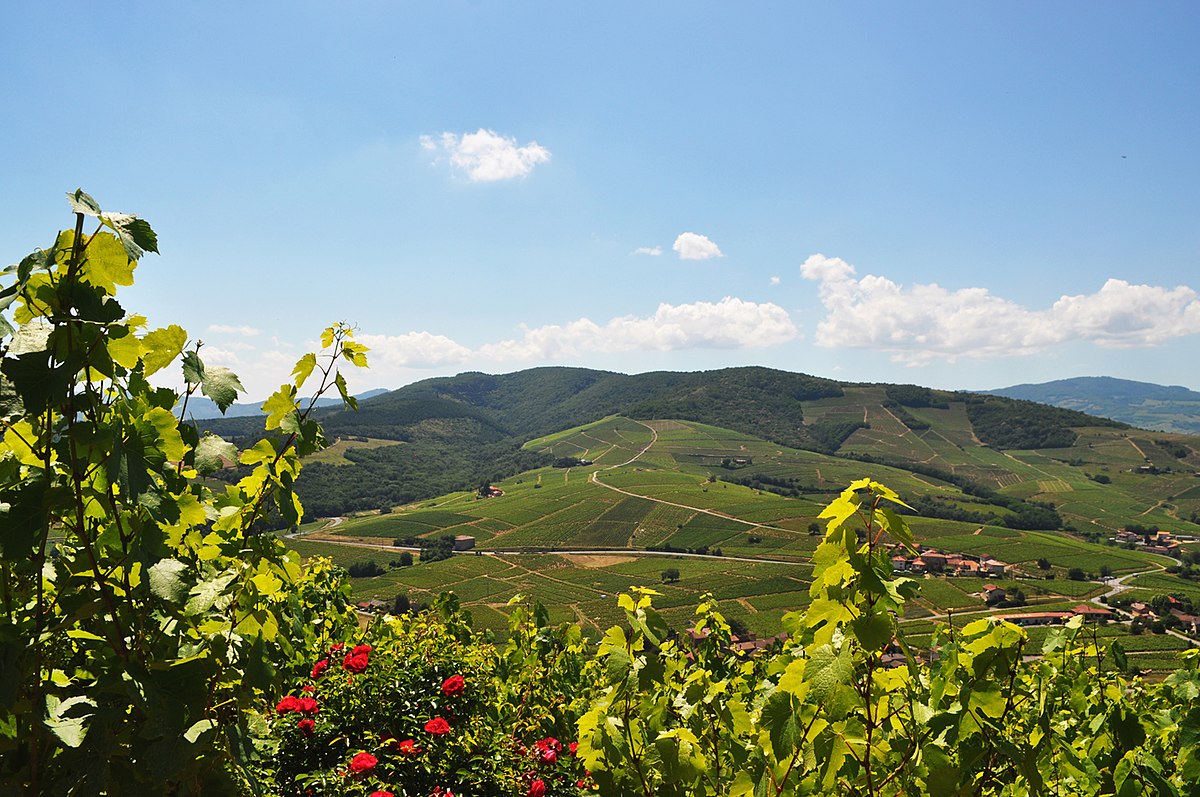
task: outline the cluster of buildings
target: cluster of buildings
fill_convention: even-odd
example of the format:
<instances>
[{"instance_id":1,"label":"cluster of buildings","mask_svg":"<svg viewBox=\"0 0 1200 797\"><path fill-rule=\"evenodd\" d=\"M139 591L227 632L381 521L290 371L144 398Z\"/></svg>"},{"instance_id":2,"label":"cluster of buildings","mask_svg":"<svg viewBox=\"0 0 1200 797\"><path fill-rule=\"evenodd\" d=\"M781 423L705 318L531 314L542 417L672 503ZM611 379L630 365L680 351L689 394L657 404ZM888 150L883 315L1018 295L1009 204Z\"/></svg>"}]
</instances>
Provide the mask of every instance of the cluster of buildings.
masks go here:
<instances>
[{"instance_id":1,"label":"cluster of buildings","mask_svg":"<svg viewBox=\"0 0 1200 797\"><path fill-rule=\"evenodd\" d=\"M952 576L1003 577L1008 576L1011 565L987 556L975 557L958 553L947 553L923 546L917 546L918 554L914 556L901 547L894 548L891 560L893 569L898 572L907 572L917 574L936 574Z\"/></svg>"},{"instance_id":2,"label":"cluster of buildings","mask_svg":"<svg viewBox=\"0 0 1200 797\"><path fill-rule=\"evenodd\" d=\"M1182 632L1193 635L1200 635L1200 616L1186 613L1183 609L1183 605L1178 599L1168 594L1165 598L1167 612L1180 622ZM1139 618L1147 622L1153 622L1162 618L1148 605L1142 602L1134 602L1129 605L1128 610L1131 616L1135 619Z\"/></svg>"},{"instance_id":3,"label":"cluster of buildings","mask_svg":"<svg viewBox=\"0 0 1200 797\"><path fill-rule=\"evenodd\" d=\"M769 650L778 643L785 643L790 637L787 632L782 632L772 637L760 639L752 632L747 632L744 636L735 633L731 635L731 642L727 649L742 657L751 656L761 652ZM706 628L698 632L693 626L687 629L687 635L693 647L708 636L710 631Z\"/></svg>"},{"instance_id":4,"label":"cluster of buildings","mask_svg":"<svg viewBox=\"0 0 1200 797\"><path fill-rule=\"evenodd\" d=\"M1134 532L1123 530L1111 539L1118 544L1139 546L1143 551L1169 556L1175 558L1179 558L1181 547L1180 541L1170 532L1161 530L1149 535L1145 535Z\"/></svg>"}]
</instances>

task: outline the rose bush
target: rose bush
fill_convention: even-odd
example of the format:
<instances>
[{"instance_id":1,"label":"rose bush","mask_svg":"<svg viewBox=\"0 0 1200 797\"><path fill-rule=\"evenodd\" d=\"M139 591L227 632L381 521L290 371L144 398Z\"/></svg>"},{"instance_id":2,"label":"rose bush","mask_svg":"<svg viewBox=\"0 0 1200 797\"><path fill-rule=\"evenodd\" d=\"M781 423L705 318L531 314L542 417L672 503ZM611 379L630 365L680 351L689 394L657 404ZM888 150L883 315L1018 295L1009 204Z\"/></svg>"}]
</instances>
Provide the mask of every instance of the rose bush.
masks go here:
<instances>
[{"instance_id":1,"label":"rose bush","mask_svg":"<svg viewBox=\"0 0 1200 797\"><path fill-rule=\"evenodd\" d=\"M471 797L475 795L576 795L591 791L590 778L573 754L573 727L586 702L584 652L578 629L549 627L544 612L515 608L509 643L497 646L471 630L469 617L459 610L456 599L448 594L435 603L435 610L419 616L387 617L375 621L357 640L329 645L315 654L310 674L262 714L269 730L260 745L259 775L267 791L283 795L403 795ZM330 661L342 663L341 669L330 669Z\"/></svg>"}]
</instances>

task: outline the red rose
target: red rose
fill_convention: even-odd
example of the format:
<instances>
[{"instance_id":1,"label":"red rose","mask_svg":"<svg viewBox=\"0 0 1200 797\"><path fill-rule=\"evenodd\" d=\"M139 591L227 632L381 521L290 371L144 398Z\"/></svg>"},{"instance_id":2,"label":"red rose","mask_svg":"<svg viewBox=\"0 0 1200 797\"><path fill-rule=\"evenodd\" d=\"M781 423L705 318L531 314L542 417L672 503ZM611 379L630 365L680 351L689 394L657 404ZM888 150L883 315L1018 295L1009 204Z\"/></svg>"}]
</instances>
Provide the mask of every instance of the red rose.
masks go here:
<instances>
[{"instance_id":1,"label":"red rose","mask_svg":"<svg viewBox=\"0 0 1200 797\"><path fill-rule=\"evenodd\" d=\"M546 783L541 779L536 779L531 783L527 792L528 797L544 797L546 790Z\"/></svg>"},{"instance_id":2,"label":"red rose","mask_svg":"<svg viewBox=\"0 0 1200 797\"><path fill-rule=\"evenodd\" d=\"M304 736L312 736L315 725L314 721L312 719L304 718L297 723L297 726Z\"/></svg>"},{"instance_id":3,"label":"red rose","mask_svg":"<svg viewBox=\"0 0 1200 797\"><path fill-rule=\"evenodd\" d=\"M288 695L277 704L276 709L277 713L283 714L300 710L299 709L299 701L296 697Z\"/></svg>"},{"instance_id":4,"label":"red rose","mask_svg":"<svg viewBox=\"0 0 1200 797\"><path fill-rule=\"evenodd\" d=\"M370 797L395 797L393 793L389 791L378 790L371 793Z\"/></svg>"},{"instance_id":5,"label":"red rose","mask_svg":"<svg viewBox=\"0 0 1200 797\"><path fill-rule=\"evenodd\" d=\"M355 755L349 765L349 770L355 774L361 774L369 771L377 765L378 759L370 753L363 752Z\"/></svg>"},{"instance_id":6,"label":"red rose","mask_svg":"<svg viewBox=\"0 0 1200 797\"><path fill-rule=\"evenodd\" d=\"M367 652L358 653L358 652L352 652L343 659L343 668L352 673L362 673L368 668L368 656ZM359 649L355 647L355 651Z\"/></svg>"},{"instance_id":7,"label":"red rose","mask_svg":"<svg viewBox=\"0 0 1200 797\"><path fill-rule=\"evenodd\" d=\"M430 720L425 724L424 729L427 732L434 735L440 735L448 733L451 729L449 724L442 717L437 717Z\"/></svg>"},{"instance_id":8,"label":"red rose","mask_svg":"<svg viewBox=\"0 0 1200 797\"><path fill-rule=\"evenodd\" d=\"M409 739L394 744L392 748L404 756L413 756L418 755L422 752L422 748L416 744L415 740Z\"/></svg>"},{"instance_id":9,"label":"red rose","mask_svg":"<svg viewBox=\"0 0 1200 797\"><path fill-rule=\"evenodd\" d=\"M465 682L461 675L456 674L448 678L443 682L442 689L443 696L451 697L461 695L465 689Z\"/></svg>"},{"instance_id":10,"label":"red rose","mask_svg":"<svg viewBox=\"0 0 1200 797\"><path fill-rule=\"evenodd\" d=\"M541 750L541 760L543 763L552 764L556 762L557 758L557 751L550 749Z\"/></svg>"},{"instance_id":11,"label":"red rose","mask_svg":"<svg viewBox=\"0 0 1200 797\"><path fill-rule=\"evenodd\" d=\"M341 651L344 647L344 643L339 642L331 646L331 652L337 652Z\"/></svg>"},{"instance_id":12,"label":"red rose","mask_svg":"<svg viewBox=\"0 0 1200 797\"><path fill-rule=\"evenodd\" d=\"M309 714L319 712L319 707L318 702L312 697L306 696L298 699L296 710L303 713Z\"/></svg>"},{"instance_id":13,"label":"red rose","mask_svg":"<svg viewBox=\"0 0 1200 797\"><path fill-rule=\"evenodd\" d=\"M578 742L571 742L568 747L569 747L569 751L572 756L576 756L577 752Z\"/></svg>"},{"instance_id":14,"label":"red rose","mask_svg":"<svg viewBox=\"0 0 1200 797\"><path fill-rule=\"evenodd\" d=\"M311 676L314 680L319 679L328 667L329 663L329 659L321 659L314 664L311 672Z\"/></svg>"}]
</instances>

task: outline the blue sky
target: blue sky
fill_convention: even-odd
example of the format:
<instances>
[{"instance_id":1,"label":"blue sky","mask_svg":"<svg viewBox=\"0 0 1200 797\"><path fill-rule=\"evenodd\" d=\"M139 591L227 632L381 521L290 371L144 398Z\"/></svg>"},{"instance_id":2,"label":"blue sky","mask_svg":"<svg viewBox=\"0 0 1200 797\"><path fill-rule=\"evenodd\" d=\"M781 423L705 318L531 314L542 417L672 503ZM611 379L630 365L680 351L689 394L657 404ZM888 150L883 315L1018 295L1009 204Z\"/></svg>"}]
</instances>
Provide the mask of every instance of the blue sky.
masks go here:
<instances>
[{"instance_id":1,"label":"blue sky","mask_svg":"<svg viewBox=\"0 0 1200 797\"><path fill-rule=\"evenodd\" d=\"M394 2L120 3L14 3L1 31L0 240L11 263L72 222L62 193L81 185L107 208L141 214L159 231L162 257L147 257L123 303L158 324L180 323L206 344L207 359L237 370L253 398L274 389L327 323L348 320L373 349L373 369L351 380L356 391L475 369L495 373L554 363L636 372L757 364L855 381L891 381L970 390L1098 374L1200 387L1200 47L1200 6L1194 3L812 4Z\"/></svg>"}]
</instances>

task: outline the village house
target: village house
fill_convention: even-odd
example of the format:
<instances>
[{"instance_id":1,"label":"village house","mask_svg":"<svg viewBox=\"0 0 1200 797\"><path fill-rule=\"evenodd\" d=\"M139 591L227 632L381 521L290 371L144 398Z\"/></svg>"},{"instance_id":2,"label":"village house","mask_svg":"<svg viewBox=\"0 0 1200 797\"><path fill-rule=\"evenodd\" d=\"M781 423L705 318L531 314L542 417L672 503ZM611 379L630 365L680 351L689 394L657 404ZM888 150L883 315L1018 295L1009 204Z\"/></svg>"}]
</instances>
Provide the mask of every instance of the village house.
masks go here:
<instances>
[{"instance_id":1,"label":"village house","mask_svg":"<svg viewBox=\"0 0 1200 797\"><path fill-rule=\"evenodd\" d=\"M1112 610L1092 605L1084 604L1079 604L1071 610L1071 615L1078 615L1083 617L1085 622L1092 623L1103 623L1114 619L1116 615Z\"/></svg>"},{"instance_id":2,"label":"village house","mask_svg":"<svg viewBox=\"0 0 1200 797\"><path fill-rule=\"evenodd\" d=\"M980 563L971 559L963 559L955 568L953 572L955 576L979 576L981 570Z\"/></svg>"},{"instance_id":3,"label":"village house","mask_svg":"<svg viewBox=\"0 0 1200 797\"><path fill-rule=\"evenodd\" d=\"M923 553L920 558L924 561L925 571L930 572L939 573L945 571L946 562L947 558L945 554L930 550Z\"/></svg>"},{"instance_id":4,"label":"village house","mask_svg":"<svg viewBox=\"0 0 1200 797\"><path fill-rule=\"evenodd\" d=\"M476 537L469 535L455 535L453 543L453 549L456 551L463 551L473 549L476 543Z\"/></svg>"},{"instance_id":5,"label":"village house","mask_svg":"<svg viewBox=\"0 0 1200 797\"><path fill-rule=\"evenodd\" d=\"M1006 596L1006 591L997 585L993 584L985 584L980 593L978 593L988 606L994 606L1005 600Z\"/></svg>"},{"instance_id":6,"label":"village house","mask_svg":"<svg viewBox=\"0 0 1200 797\"><path fill-rule=\"evenodd\" d=\"M986 575L991 576L1003 577L1007 573L1008 567L1006 563L990 558L986 558L980 561L979 565L981 569Z\"/></svg>"}]
</instances>

